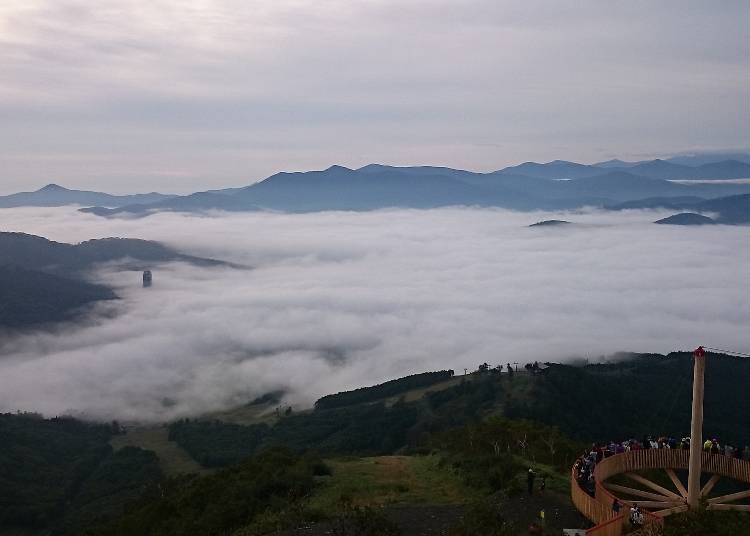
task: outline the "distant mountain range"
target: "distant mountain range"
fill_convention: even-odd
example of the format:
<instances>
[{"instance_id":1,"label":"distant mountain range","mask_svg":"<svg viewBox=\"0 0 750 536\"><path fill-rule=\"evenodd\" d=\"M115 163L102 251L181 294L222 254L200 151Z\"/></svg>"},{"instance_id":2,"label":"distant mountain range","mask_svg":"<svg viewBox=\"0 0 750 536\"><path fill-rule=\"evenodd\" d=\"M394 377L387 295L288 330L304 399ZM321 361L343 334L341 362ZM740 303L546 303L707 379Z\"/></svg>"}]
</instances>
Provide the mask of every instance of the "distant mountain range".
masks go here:
<instances>
[{"instance_id":1,"label":"distant mountain range","mask_svg":"<svg viewBox=\"0 0 750 536\"><path fill-rule=\"evenodd\" d=\"M99 192L71 190L55 184L50 184L33 192L22 192L5 196L0 196L0 208L27 207L53 207L69 205L96 205L108 207L113 207L141 203L152 203L171 198L176 196L157 193L153 193L118 196Z\"/></svg>"},{"instance_id":2,"label":"distant mountain range","mask_svg":"<svg viewBox=\"0 0 750 536\"><path fill-rule=\"evenodd\" d=\"M160 211L186 212L216 210L235 211L269 210L291 212L308 212L328 210L368 210L393 207L414 208L429 208L462 205L466 206L499 207L517 210L545 210L568 209L586 206L605 206L645 199L691 199L697 201L733 195L750 193L750 184L705 183L687 184L638 175L619 169L598 171L598 175L569 179L557 179L517 174L505 171L483 174L445 168L416 167L402 168L378 165L370 165L356 170L335 166L322 171L279 173L259 182L228 194L203 192L164 200L155 203L130 205L115 208L93 207L80 210L102 216L141 216ZM567 164L553 163L552 169L578 169ZM520 171L540 173L535 166L522 167Z\"/></svg>"},{"instance_id":3,"label":"distant mountain range","mask_svg":"<svg viewBox=\"0 0 750 536\"><path fill-rule=\"evenodd\" d=\"M639 206L648 201L659 206L685 205L687 199L695 203L710 199L750 193L750 154L718 155L696 155L637 162L614 160L591 165L559 160L546 163L529 162L488 173L432 166L400 167L372 164L356 169L335 166L319 171L279 173L246 187L200 192L182 196L143 194L132 196L110 196L100 193L74 191L51 185L37 192L0 197L0 206L50 206L66 202L88 205L82 212L105 216L142 216L161 211L194 212L217 210L226 211L250 211L265 210L295 212L334 210L368 210L384 208L429 208L451 206L499 207L517 210L544 210L571 209L585 206L616 207L630 203ZM107 202L93 202L98 195Z\"/></svg>"},{"instance_id":4,"label":"distant mountain range","mask_svg":"<svg viewBox=\"0 0 750 536\"><path fill-rule=\"evenodd\" d=\"M750 155L732 155L739 158L748 157L744 160L728 159L713 161L707 161L697 158L693 160L685 158L664 160L660 159L638 162L625 162L618 159L591 165L584 165L573 162L557 160L544 164L529 162L516 166L507 168L495 173L525 175L539 178L562 179L577 179L597 176L602 174L602 170L617 171L625 171L632 174L650 178L669 180L719 180L750 178ZM696 162L692 166L689 162Z\"/></svg>"},{"instance_id":5,"label":"distant mountain range","mask_svg":"<svg viewBox=\"0 0 750 536\"><path fill-rule=\"evenodd\" d=\"M110 288L86 282L86 273L102 262L122 262L126 268L136 270L148 269L159 263L174 261L181 261L204 266L216 266L225 264L220 261L184 255L156 242L135 239L113 238L86 241L79 244L71 244L55 242L42 237L22 233L0 232L0 327L20 328L69 319L94 302L118 298Z\"/></svg>"},{"instance_id":6,"label":"distant mountain range","mask_svg":"<svg viewBox=\"0 0 750 536\"><path fill-rule=\"evenodd\" d=\"M733 160L750 164L750 154L739 152L699 152L701 153L685 154L664 159L667 162L680 165L695 167L707 164L725 161L729 160ZM629 162L617 159L597 163L592 165L599 167L629 167L648 162L652 160L633 161Z\"/></svg>"}]
</instances>

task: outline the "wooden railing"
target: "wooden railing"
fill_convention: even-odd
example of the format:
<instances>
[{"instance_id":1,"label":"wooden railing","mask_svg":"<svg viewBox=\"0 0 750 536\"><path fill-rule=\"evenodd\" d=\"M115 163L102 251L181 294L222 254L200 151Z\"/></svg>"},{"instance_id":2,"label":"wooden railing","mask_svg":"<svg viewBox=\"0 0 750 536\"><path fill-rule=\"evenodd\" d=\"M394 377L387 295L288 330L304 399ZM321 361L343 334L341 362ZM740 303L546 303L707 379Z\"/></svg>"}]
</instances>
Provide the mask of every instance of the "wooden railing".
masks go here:
<instances>
[{"instance_id":1,"label":"wooden railing","mask_svg":"<svg viewBox=\"0 0 750 536\"><path fill-rule=\"evenodd\" d=\"M599 524L585 531L586 536L621 536L628 525L628 516L624 513L622 513L609 520Z\"/></svg>"},{"instance_id":2,"label":"wooden railing","mask_svg":"<svg viewBox=\"0 0 750 536\"><path fill-rule=\"evenodd\" d=\"M687 469L689 465L689 450L683 449L645 449L627 452L603 459L595 468L595 477L598 484L614 475L648 469L666 468L677 469ZM702 472L716 474L736 480L750 483L750 461L742 460L719 454L714 454L702 452Z\"/></svg>"},{"instance_id":3,"label":"wooden railing","mask_svg":"<svg viewBox=\"0 0 750 536\"><path fill-rule=\"evenodd\" d=\"M620 536L622 533L622 527L626 520L624 513L619 514L615 514L611 507L611 503L607 506L590 495L579 484L574 470L571 470L571 497L574 504L579 511L588 519L597 525L586 531L587 536Z\"/></svg>"},{"instance_id":4,"label":"wooden railing","mask_svg":"<svg viewBox=\"0 0 750 536\"><path fill-rule=\"evenodd\" d=\"M649 449L645 450L631 451L605 458L601 462L597 463L594 471L596 500L601 503L611 505L617 498L603 486L604 481L614 475L646 468L664 467L657 465L661 460L660 452L666 452L671 449ZM663 525L663 519L643 509L644 525ZM628 510L632 504L629 501L618 499ZM673 450L670 452L689 452ZM626 519L623 523L630 521Z\"/></svg>"},{"instance_id":5,"label":"wooden railing","mask_svg":"<svg viewBox=\"0 0 750 536\"><path fill-rule=\"evenodd\" d=\"M591 496L578 484L575 471L571 471L571 498L577 509L588 519L597 525L586 531L587 536L620 536L628 523L628 516L624 513L616 515L612 508L615 497L604 487L603 482L615 475L639 471L645 469L688 469L689 451L681 449L645 449L626 452L606 458L597 464L594 471L595 487L595 497ZM718 454L702 452L702 471L750 483L750 462ZM663 518L644 510L644 522L646 526L663 525ZM627 509L631 504L626 500L619 500Z\"/></svg>"}]
</instances>

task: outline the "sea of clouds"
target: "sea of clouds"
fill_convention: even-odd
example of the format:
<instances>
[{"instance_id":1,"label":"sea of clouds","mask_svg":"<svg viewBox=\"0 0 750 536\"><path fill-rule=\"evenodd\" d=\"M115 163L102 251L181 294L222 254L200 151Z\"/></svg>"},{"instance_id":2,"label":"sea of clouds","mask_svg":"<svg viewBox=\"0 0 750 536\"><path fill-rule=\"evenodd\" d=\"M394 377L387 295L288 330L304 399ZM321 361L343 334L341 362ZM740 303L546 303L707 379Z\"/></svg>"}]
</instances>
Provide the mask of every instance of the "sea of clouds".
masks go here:
<instances>
[{"instance_id":1,"label":"sea of clouds","mask_svg":"<svg viewBox=\"0 0 750 536\"><path fill-rule=\"evenodd\" d=\"M187 253L235 262L253 269L201 268L178 262L155 267L153 288L142 289L139 273L108 266L91 276L114 287L123 300L102 307L83 322L0 340L0 411L40 411L48 415L71 412L107 419L157 421L234 407L272 390L286 390L285 402L303 408L322 395L427 370L476 368L477 364L601 358L619 351L665 352L705 345L749 351L750 297L746 267L750 264L750 227L726 226L684 227L651 224L667 214L654 211L587 211L565 214L521 213L489 209L389 210L359 213L335 212L308 214L247 213L204 216L163 213L140 219L103 219L68 208L0 210L0 229L28 232L68 243L113 235L158 240ZM530 223L555 217L575 221L577 225L529 228Z\"/></svg>"}]
</instances>

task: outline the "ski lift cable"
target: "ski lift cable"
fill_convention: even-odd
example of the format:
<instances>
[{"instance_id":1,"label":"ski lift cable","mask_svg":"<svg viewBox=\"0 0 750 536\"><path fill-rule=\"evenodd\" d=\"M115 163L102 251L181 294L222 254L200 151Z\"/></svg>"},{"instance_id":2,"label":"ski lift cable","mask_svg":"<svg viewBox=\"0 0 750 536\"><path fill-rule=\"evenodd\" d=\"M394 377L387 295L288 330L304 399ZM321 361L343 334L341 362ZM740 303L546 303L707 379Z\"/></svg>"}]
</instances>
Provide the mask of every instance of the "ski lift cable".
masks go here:
<instances>
[{"instance_id":1,"label":"ski lift cable","mask_svg":"<svg viewBox=\"0 0 750 536\"><path fill-rule=\"evenodd\" d=\"M671 386L663 390L661 403L656 405L656 409L651 415L647 426L645 432L650 433L654 430L654 426L662 415L664 409L669 408L667 412L663 417L662 427L667 422L670 417L676 401L679 396L681 390L692 373L692 368L685 368L685 370L681 371L675 381L671 382Z\"/></svg>"},{"instance_id":2,"label":"ski lift cable","mask_svg":"<svg viewBox=\"0 0 750 536\"><path fill-rule=\"evenodd\" d=\"M729 350L721 349L705 346L701 348L714 352L721 353L734 356L746 358L750 358L750 354L746 353Z\"/></svg>"},{"instance_id":3,"label":"ski lift cable","mask_svg":"<svg viewBox=\"0 0 750 536\"><path fill-rule=\"evenodd\" d=\"M671 403L668 408L668 409L658 430L665 430L665 428L669 423L675 409L676 404L681 395L685 392L684 390L690 391L691 378L690 378L692 371L690 367L686 367L686 368L675 383L676 385L673 391Z\"/></svg>"}]
</instances>

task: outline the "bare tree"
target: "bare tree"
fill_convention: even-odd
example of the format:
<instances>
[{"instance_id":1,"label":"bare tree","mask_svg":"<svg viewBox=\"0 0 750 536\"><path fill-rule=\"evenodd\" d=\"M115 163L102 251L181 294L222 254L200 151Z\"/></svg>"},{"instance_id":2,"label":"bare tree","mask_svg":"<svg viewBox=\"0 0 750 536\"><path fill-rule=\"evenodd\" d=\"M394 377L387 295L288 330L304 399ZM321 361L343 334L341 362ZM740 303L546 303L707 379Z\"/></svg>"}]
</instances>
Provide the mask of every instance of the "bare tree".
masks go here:
<instances>
[{"instance_id":1,"label":"bare tree","mask_svg":"<svg viewBox=\"0 0 750 536\"><path fill-rule=\"evenodd\" d=\"M551 435L548 437L541 437L542 440L548 448L550 452L551 456L551 464L554 465L556 451L555 444L555 435Z\"/></svg>"}]
</instances>

